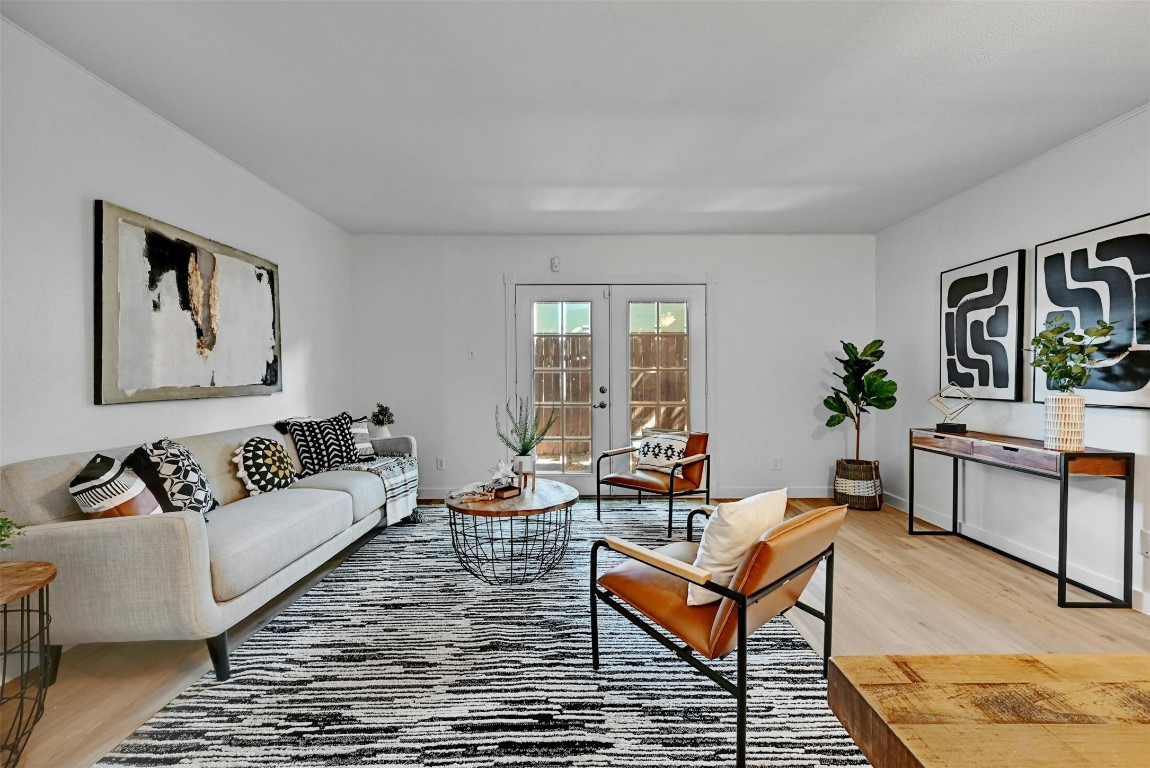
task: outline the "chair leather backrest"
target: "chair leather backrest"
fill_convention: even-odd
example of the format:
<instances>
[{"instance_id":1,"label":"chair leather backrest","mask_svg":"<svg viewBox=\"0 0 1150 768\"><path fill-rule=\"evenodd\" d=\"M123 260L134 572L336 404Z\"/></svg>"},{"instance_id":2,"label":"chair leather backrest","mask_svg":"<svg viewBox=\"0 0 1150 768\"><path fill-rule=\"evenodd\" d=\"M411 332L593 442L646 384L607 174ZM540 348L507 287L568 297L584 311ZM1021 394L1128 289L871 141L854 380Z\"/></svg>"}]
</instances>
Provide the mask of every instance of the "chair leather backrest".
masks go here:
<instances>
[{"instance_id":1,"label":"chair leather backrest","mask_svg":"<svg viewBox=\"0 0 1150 768\"><path fill-rule=\"evenodd\" d=\"M709 433L689 433L685 449L686 457L707 453ZM697 488L702 485L705 462L698 462L683 468L684 479L691 483Z\"/></svg>"},{"instance_id":2,"label":"chair leather backrest","mask_svg":"<svg viewBox=\"0 0 1150 768\"><path fill-rule=\"evenodd\" d=\"M839 505L812 510L780 523L766 533L744 559L730 585L736 591L749 595L781 578L825 550L834 540L846 516L846 505ZM816 570L816 564L747 609L747 635L780 613L794 606ZM712 659L733 651L738 642L738 608L732 600L724 598L721 602L712 627L711 639Z\"/></svg>"}]
</instances>

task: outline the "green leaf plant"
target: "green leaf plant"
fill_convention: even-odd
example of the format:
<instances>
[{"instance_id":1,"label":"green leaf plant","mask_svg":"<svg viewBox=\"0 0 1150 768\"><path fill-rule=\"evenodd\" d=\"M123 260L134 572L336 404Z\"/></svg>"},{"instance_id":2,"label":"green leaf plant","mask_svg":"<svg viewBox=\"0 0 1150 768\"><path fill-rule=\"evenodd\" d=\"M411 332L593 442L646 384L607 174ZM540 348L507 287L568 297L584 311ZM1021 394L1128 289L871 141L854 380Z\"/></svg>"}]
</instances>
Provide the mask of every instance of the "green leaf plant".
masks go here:
<instances>
[{"instance_id":1,"label":"green leaf plant","mask_svg":"<svg viewBox=\"0 0 1150 768\"><path fill-rule=\"evenodd\" d=\"M1032 347L1026 349L1033 354L1031 366L1040 369L1046 376L1048 389L1071 394L1076 387L1084 386L1090 380L1093 367L1102 360L1096 356L1101 346L1113 333L1115 326L1102 319L1080 333L1075 330L1076 326L1061 313L1047 320L1042 331L1031 340Z\"/></svg>"},{"instance_id":2,"label":"green leaf plant","mask_svg":"<svg viewBox=\"0 0 1150 768\"><path fill-rule=\"evenodd\" d=\"M826 427L836 427L848 419L852 421L856 432L855 449L855 460L859 460L861 435L861 416L871 410L887 410L895 405L897 384L887 378L889 372L874 367L885 353L881 348L884 342L879 338L868 343L860 352L856 345L843 341L842 346L846 357L836 359L842 366L843 372L832 374L842 382L842 387L832 387L832 393L823 400L823 405L833 413L826 421Z\"/></svg>"},{"instance_id":3,"label":"green leaf plant","mask_svg":"<svg viewBox=\"0 0 1150 768\"><path fill-rule=\"evenodd\" d=\"M23 535L25 526L20 525L5 517L0 516L0 549L11 549L10 539Z\"/></svg>"},{"instance_id":4,"label":"green leaf plant","mask_svg":"<svg viewBox=\"0 0 1150 768\"><path fill-rule=\"evenodd\" d=\"M495 419L497 436L506 447L517 455L527 456L536 448L553 425L559 413L553 409L548 421L542 426L539 412L529 400L516 396L516 409L512 409L511 400L507 401L505 407L508 429L504 431L500 416L500 409L496 406Z\"/></svg>"},{"instance_id":5,"label":"green leaf plant","mask_svg":"<svg viewBox=\"0 0 1150 768\"><path fill-rule=\"evenodd\" d=\"M390 425L394 423L394 418L393 413L389 406L377 402L376 408L370 416L370 420L372 424L378 427L382 427Z\"/></svg>"}]
</instances>

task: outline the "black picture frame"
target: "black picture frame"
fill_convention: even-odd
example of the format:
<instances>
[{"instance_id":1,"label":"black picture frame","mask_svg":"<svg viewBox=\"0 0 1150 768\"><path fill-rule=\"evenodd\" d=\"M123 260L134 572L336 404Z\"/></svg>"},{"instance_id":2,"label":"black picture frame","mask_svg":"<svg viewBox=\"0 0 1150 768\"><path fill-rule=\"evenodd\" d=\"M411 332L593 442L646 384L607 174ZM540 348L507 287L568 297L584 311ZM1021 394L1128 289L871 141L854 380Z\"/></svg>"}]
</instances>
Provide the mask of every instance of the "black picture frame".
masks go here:
<instances>
[{"instance_id":1,"label":"black picture frame","mask_svg":"<svg viewBox=\"0 0 1150 768\"><path fill-rule=\"evenodd\" d=\"M1074 391L1086 397L1086 406L1143 409L1150 409L1150 212L1035 245L1033 330L1036 335L1047 320L1060 312L1080 329L1103 317L1116 326L1115 334L1099 349L1111 362L1095 367L1090 382ZM1034 403L1045 402L1046 389L1044 374L1034 368L1032 395ZM1106 284L1106 290L1097 289L1100 284Z\"/></svg>"},{"instance_id":2,"label":"black picture frame","mask_svg":"<svg viewBox=\"0 0 1150 768\"><path fill-rule=\"evenodd\" d=\"M1025 278L1025 249L1019 249L943 271L940 276L939 311L939 389L953 383L969 393L973 399L1016 402L1023 398L1022 345Z\"/></svg>"}]
</instances>

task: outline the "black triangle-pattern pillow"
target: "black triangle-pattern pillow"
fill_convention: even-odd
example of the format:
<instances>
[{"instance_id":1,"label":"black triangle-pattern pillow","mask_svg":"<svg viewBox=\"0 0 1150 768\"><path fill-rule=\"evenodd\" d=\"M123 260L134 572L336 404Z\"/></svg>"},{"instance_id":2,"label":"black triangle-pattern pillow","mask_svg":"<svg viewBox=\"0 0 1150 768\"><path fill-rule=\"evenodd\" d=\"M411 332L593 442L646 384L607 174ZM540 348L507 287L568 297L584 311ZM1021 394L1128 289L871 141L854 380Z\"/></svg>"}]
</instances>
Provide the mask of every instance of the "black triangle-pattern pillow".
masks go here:
<instances>
[{"instance_id":1,"label":"black triangle-pattern pillow","mask_svg":"<svg viewBox=\"0 0 1150 768\"><path fill-rule=\"evenodd\" d=\"M125 459L124 465L133 470L144 482L165 512L175 512L187 509L205 513L217 507L218 503L211 489L206 475L200 464L186 447L166 438L158 441L140 446Z\"/></svg>"},{"instance_id":2,"label":"black triangle-pattern pillow","mask_svg":"<svg viewBox=\"0 0 1150 768\"><path fill-rule=\"evenodd\" d=\"M302 421L288 421L287 428L296 448L303 471L300 476L307 476L358 461L358 454L351 431L352 418L345 412L329 419Z\"/></svg>"},{"instance_id":3,"label":"black triangle-pattern pillow","mask_svg":"<svg viewBox=\"0 0 1150 768\"><path fill-rule=\"evenodd\" d=\"M237 476L249 491L251 496L289 487L296 479L293 464L285 448L277 441L261 437L252 437L235 451L233 460L237 465Z\"/></svg>"}]
</instances>

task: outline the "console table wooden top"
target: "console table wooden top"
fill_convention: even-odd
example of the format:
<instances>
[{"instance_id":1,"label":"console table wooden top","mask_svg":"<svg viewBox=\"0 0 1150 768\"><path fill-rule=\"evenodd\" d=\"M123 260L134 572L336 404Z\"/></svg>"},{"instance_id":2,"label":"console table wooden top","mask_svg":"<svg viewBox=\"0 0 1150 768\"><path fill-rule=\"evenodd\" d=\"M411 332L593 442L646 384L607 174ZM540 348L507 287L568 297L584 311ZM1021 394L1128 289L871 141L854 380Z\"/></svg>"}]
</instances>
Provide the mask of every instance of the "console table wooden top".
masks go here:
<instances>
[{"instance_id":1,"label":"console table wooden top","mask_svg":"<svg viewBox=\"0 0 1150 768\"><path fill-rule=\"evenodd\" d=\"M1062 462L1065 457L1067 473L1123 478L1132 469L1127 459L1131 454L1112 450L1092 448L1071 452L1046 449L1041 440L974 431L964 432L940 432L926 428L911 428L911 448L1030 472L1058 476L1062 473Z\"/></svg>"},{"instance_id":2,"label":"console table wooden top","mask_svg":"<svg viewBox=\"0 0 1150 768\"><path fill-rule=\"evenodd\" d=\"M849 656L831 658L828 680L828 698L831 708L875 768L1021 766L1040 768L1071 765L1098 768L1144 768L1150 743L1150 654L1054 654L1042 655Z\"/></svg>"}]
</instances>

